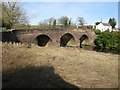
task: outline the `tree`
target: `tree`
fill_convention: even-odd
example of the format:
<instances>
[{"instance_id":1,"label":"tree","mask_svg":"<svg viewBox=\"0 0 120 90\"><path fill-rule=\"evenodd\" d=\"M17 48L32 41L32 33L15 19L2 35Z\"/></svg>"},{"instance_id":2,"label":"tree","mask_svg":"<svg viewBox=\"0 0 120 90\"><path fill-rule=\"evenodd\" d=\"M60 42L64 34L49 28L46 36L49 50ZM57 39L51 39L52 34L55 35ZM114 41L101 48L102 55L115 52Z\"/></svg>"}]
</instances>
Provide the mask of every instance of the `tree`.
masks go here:
<instances>
[{"instance_id":1,"label":"tree","mask_svg":"<svg viewBox=\"0 0 120 90\"><path fill-rule=\"evenodd\" d=\"M86 23L83 17L78 17L78 19L77 19L79 23L79 25L81 25L83 29L84 24Z\"/></svg>"},{"instance_id":2,"label":"tree","mask_svg":"<svg viewBox=\"0 0 120 90\"><path fill-rule=\"evenodd\" d=\"M116 22L115 18L110 18L108 22L112 27L112 29L115 28L116 24Z\"/></svg>"},{"instance_id":3,"label":"tree","mask_svg":"<svg viewBox=\"0 0 120 90\"><path fill-rule=\"evenodd\" d=\"M6 27L6 28L10 29L15 25L17 25L20 24L18 25L22 24L20 25L26 24L24 25L28 24L28 22L24 13L23 10L21 10L20 6L18 6L17 2L11 2L7 1L9 2L2 2L2 4L0 6L2 9L2 27Z\"/></svg>"},{"instance_id":4,"label":"tree","mask_svg":"<svg viewBox=\"0 0 120 90\"><path fill-rule=\"evenodd\" d=\"M49 26L53 26L53 24L56 19L52 17L48 19L48 22Z\"/></svg>"},{"instance_id":5,"label":"tree","mask_svg":"<svg viewBox=\"0 0 120 90\"><path fill-rule=\"evenodd\" d=\"M71 23L71 19L70 17L68 24L70 27Z\"/></svg>"},{"instance_id":6,"label":"tree","mask_svg":"<svg viewBox=\"0 0 120 90\"><path fill-rule=\"evenodd\" d=\"M53 26L56 26L56 18L53 22Z\"/></svg>"},{"instance_id":7,"label":"tree","mask_svg":"<svg viewBox=\"0 0 120 90\"><path fill-rule=\"evenodd\" d=\"M117 47L118 43L118 38L117 40L118 36L113 32L105 31L106 32L101 32L97 37L95 41L95 45L98 47L103 48L102 52L103 51L106 49L110 49L109 50L115 47Z\"/></svg>"},{"instance_id":8,"label":"tree","mask_svg":"<svg viewBox=\"0 0 120 90\"><path fill-rule=\"evenodd\" d=\"M58 21L60 25L61 24L65 27L69 26L68 25L69 19L67 16L65 16L61 17Z\"/></svg>"}]
</instances>

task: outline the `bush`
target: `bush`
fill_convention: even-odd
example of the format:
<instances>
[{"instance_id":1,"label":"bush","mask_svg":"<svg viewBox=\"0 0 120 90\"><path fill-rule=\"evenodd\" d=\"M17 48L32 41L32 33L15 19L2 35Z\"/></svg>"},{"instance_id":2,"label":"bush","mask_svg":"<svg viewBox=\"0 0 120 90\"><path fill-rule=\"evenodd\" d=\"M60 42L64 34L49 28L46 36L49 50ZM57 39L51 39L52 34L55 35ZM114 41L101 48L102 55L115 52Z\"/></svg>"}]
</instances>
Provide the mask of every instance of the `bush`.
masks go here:
<instances>
[{"instance_id":1,"label":"bush","mask_svg":"<svg viewBox=\"0 0 120 90\"><path fill-rule=\"evenodd\" d=\"M119 41L120 37L119 38L120 34L116 33L118 32L114 32L104 31L106 32L101 32L97 37L95 41L95 45L98 47L105 49L108 49L109 50L113 48L117 48L119 43L120 43L120 39Z\"/></svg>"},{"instance_id":2,"label":"bush","mask_svg":"<svg viewBox=\"0 0 120 90\"><path fill-rule=\"evenodd\" d=\"M102 32L101 31L97 29L96 31L95 29L95 34L98 35Z\"/></svg>"}]
</instances>

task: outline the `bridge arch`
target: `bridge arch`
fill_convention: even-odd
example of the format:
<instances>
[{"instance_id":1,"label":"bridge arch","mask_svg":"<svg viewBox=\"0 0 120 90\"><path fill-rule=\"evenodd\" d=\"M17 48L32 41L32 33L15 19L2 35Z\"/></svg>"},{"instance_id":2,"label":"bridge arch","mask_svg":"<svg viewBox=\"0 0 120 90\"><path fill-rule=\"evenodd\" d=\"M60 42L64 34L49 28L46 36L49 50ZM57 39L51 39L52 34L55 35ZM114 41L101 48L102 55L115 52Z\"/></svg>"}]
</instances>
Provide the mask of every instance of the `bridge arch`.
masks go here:
<instances>
[{"instance_id":1,"label":"bridge arch","mask_svg":"<svg viewBox=\"0 0 120 90\"><path fill-rule=\"evenodd\" d=\"M60 38L60 46L65 47L66 46L70 46L74 44L75 44L75 39L73 35L69 33L64 33L66 34L62 34L62 36Z\"/></svg>"},{"instance_id":2,"label":"bridge arch","mask_svg":"<svg viewBox=\"0 0 120 90\"><path fill-rule=\"evenodd\" d=\"M82 43L90 38L87 37L89 36L85 34L84 34L79 38L80 42L80 48L82 48Z\"/></svg>"},{"instance_id":3,"label":"bridge arch","mask_svg":"<svg viewBox=\"0 0 120 90\"><path fill-rule=\"evenodd\" d=\"M39 35L35 38L33 42L39 46L44 47L49 45L52 41L52 39L50 38L51 37L45 34L41 34Z\"/></svg>"}]
</instances>

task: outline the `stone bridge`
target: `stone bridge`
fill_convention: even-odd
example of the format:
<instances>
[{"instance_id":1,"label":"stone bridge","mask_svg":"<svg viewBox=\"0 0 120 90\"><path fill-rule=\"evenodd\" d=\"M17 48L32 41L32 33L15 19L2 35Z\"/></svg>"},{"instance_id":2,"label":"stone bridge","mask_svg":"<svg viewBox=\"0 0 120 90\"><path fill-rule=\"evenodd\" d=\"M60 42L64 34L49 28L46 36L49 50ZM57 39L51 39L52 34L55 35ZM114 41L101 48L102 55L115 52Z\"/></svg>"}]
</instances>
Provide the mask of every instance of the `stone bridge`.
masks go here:
<instances>
[{"instance_id":1,"label":"stone bridge","mask_svg":"<svg viewBox=\"0 0 120 90\"><path fill-rule=\"evenodd\" d=\"M90 45L94 45L94 41L96 37L95 33L89 30L61 30L57 29L59 30L55 29L35 29L31 30L13 30L8 32L8 33L13 34L11 38L12 41L18 41L20 42L29 44L33 44L33 43L38 45L41 46L64 46L62 47L67 46L78 46L82 47L82 44ZM6 37L8 37L8 35L4 33L3 34L3 39ZM2 40L4 41L6 40Z\"/></svg>"}]
</instances>

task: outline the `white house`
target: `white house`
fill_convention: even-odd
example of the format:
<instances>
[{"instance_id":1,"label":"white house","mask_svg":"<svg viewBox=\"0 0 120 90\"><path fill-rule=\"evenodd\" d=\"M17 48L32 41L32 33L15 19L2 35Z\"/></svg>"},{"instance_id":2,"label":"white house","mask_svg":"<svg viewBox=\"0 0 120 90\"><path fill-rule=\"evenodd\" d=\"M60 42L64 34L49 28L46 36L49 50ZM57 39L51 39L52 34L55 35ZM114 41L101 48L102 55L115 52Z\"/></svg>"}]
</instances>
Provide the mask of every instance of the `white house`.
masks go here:
<instances>
[{"instance_id":1,"label":"white house","mask_svg":"<svg viewBox=\"0 0 120 90\"><path fill-rule=\"evenodd\" d=\"M112 26L108 23L98 23L100 24L96 25L96 29L100 30L102 32L108 30L111 32L112 30Z\"/></svg>"}]
</instances>

